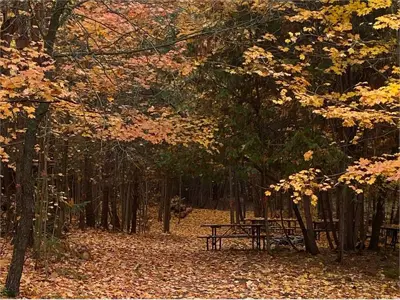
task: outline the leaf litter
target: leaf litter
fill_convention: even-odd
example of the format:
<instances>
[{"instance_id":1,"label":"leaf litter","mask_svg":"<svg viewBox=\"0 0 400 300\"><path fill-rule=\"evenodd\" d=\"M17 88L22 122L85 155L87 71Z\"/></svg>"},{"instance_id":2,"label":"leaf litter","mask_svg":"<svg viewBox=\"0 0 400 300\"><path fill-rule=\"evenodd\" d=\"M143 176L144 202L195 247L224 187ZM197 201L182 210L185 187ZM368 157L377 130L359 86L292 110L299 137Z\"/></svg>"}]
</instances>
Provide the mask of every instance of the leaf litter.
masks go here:
<instances>
[{"instance_id":1,"label":"leaf litter","mask_svg":"<svg viewBox=\"0 0 400 300\"><path fill-rule=\"evenodd\" d=\"M21 297L34 298L212 298L398 298L399 294L398 278L386 278L384 270L389 266L398 267L397 252L388 249L378 254L364 251L362 255L347 255L342 266L334 262L335 254L322 248L322 254L314 257L302 252L298 253L288 249L275 249L272 256L263 251L254 251L250 249L248 241L224 241L222 251L205 251L205 241L195 238L200 234L208 234L208 228L199 228L202 223L220 223L229 221L229 212L206 210L195 210L178 224L176 218L171 221L171 234L161 234L161 223L154 222L150 233L141 235L107 232L99 230L72 230L63 242L66 246L58 259L48 261L47 266L36 265L31 253L28 254L21 283ZM4 285L8 266L12 252L12 247L8 242L0 255L0 283ZM76 254L74 249L84 249L86 256ZM4 244L4 238L0 243Z\"/></svg>"}]
</instances>

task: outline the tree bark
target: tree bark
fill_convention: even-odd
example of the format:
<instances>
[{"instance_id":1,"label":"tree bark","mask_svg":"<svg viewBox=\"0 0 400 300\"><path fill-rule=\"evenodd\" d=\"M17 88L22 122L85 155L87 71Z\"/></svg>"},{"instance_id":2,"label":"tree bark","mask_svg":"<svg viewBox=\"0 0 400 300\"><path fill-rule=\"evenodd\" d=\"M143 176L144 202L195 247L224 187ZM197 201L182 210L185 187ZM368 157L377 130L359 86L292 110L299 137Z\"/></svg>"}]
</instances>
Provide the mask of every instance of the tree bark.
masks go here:
<instances>
[{"instance_id":1,"label":"tree bark","mask_svg":"<svg viewBox=\"0 0 400 300\"><path fill-rule=\"evenodd\" d=\"M345 221L344 202L343 198L344 198L342 194L344 193L344 189L348 188L344 185L343 187L343 191L340 191L340 187L337 188L337 201L339 209L340 214L339 217L339 250L338 254L337 261L341 263L343 259L344 248L345 238L344 232L345 230Z\"/></svg>"},{"instance_id":2,"label":"tree bark","mask_svg":"<svg viewBox=\"0 0 400 300\"><path fill-rule=\"evenodd\" d=\"M119 218L118 214L117 205L117 195L115 187L112 188L111 201L111 208L113 232L114 231L120 230L121 227Z\"/></svg>"},{"instance_id":3,"label":"tree bark","mask_svg":"<svg viewBox=\"0 0 400 300\"><path fill-rule=\"evenodd\" d=\"M108 230L108 223L109 205L109 187L107 183L105 183L103 189L102 207L101 220L101 225L104 229Z\"/></svg>"},{"instance_id":4,"label":"tree bark","mask_svg":"<svg viewBox=\"0 0 400 300\"><path fill-rule=\"evenodd\" d=\"M131 233L137 233L137 215L139 200L139 184L137 176L136 175L133 184L132 206L131 225Z\"/></svg>"},{"instance_id":5,"label":"tree bark","mask_svg":"<svg viewBox=\"0 0 400 300\"><path fill-rule=\"evenodd\" d=\"M354 229L354 201L351 200L349 196L350 196L348 188L344 188L343 193L343 198L345 210L344 209L345 215L345 233L344 250L355 250L354 235L355 234Z\"/></svg>"},{"instance_id":6,"label":"tree bark","mask_svg":"<svg viewBox=\"0 0 400 300\"><path fill-rule=\"evenodd\" d=\"M230 216L230 220L231 224L234 224L235 220L234 215L234 210L233 191L232 174L231 166L229 166L229 198Z\"/></svg>"},{"instance_id":7,"label":"tree bark","mask_svg":"<svg viewBox=\"0 0 400 300\"><path fill-rule=\"evenodd\" d=\"M376 251L379 250L379 242L380 230L384 220L384 197L382 189L379 189L376 204L376 211L373 218L372 225L372 230L370 243L368 249Z\"/></svg>"},{"instance_id":8,"label":"tree bark","mask_svg":"<svg viewBox=\"0 0 400 300\"><path fill-rule=\"evenodd\" d=\"M315 235L313 227L313 223L312 219L311 210L310 198L308 196L304 196L306 197L303 197L303 205L307 228L306 230L308 238L309 246L308 248L310 253L314 255L319 254L319 250L317 244L316 245Z\"/></svg>"},{"instance_id":9,"label":"tree bark","mask_svg":"<svg viewBox=\"0 0 400 300\"><path fill-rule=\"evenodd\" d=\"M330 249L334 250L334 246L332 242L329 229L333 229L332 233L333 232L335 231L334 225L332 222L328 222L327 217L326 206L330 204L328 203L327 202L328 192L326 191L321 191L320 196L321 196L320 201L321 202L320 204L322 213L323 221L324 219L324 224L326 231L326 235Z\"/></svg>"},{"instance_id":10,"label":"tree bark","mask_svg":"<svg viewBox=\"0 0 400 300\"><path fill-rule=\"evenodd\" d=\"M92 168L90 159L88 153L86 153L84 159L84 175L83 196L83 201L86 202L85 208L86 218L86 225L89 227L95 227L95 221L96 223L93 204L92 185L91 179L92 173Z\"/></svg>"},{"instance_id":11,"label":"tree bark","mask_svg":"<svg viewBox=\"0 0 400 300\"><path fill-rule=\"evenodd\" d=\"M20 184L18 188L17 207L17 214L18 223L14 243L14 247L11 262L7 276L5 288L6 292L9 296L15 296L19 293L20 283L27 246L30 233L33 223L33 217L34 199L35 183L32 174L33 159L35 152L36 136L39 124L47 112L50 104L41 102L37 108L35 114L35 118L28 120L24 140L24 144L19 169L21 176ZM45 50L47 54L52 55L54 45L57 32L60 25L60 19L69 0L57 0L54 5L45 42Z\"/></svg>"},{"instance_id":12,"label":"tree bark","mask_svg":"<svg viewBox=\"0 0 400 300\"><path fill-rule=\"evenodd\" d=\"M294 212L298 222L303 235L306 251L314 255L318 254L319 252L312 248L310 246L311 244L309 240L309 236L305 225L303 221L297 204L294 204L293 207Z\"/></svg>"},{"instance_id":13,"label":"tree bark","mask_svg":"<svg viewBox=\"0 0 400 300\"><path fill-rule=\"evenodd\" d=\"M164 203L163 228L163 232L165 233L169 233L170 231L170 227L171 209L170 210L171 203L171 199L169 191L170 187L168 186L168 182L166 177L165 181L166 183L164 199Z\"/></svg>"}]
</instances>

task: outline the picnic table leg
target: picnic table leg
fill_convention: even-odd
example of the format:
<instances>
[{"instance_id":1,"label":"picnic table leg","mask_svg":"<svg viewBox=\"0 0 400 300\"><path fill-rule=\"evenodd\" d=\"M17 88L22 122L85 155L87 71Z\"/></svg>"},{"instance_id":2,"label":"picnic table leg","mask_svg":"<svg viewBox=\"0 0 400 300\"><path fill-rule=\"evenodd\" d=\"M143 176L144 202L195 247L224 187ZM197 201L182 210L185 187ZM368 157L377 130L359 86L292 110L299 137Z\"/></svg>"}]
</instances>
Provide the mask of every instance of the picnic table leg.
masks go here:
<instances>
[{"instance_id":1,"label":"picnic table leg","mask_svg":"<svg viewBox=\"0 0 400 300\"><path fill-rule=\"evenodd\" d=\"M254 250L256 246L257 242L256 237L257 239L256 235L257 236L256 232L256 228L252 227L251 229L252 233L252 249Z\"/></svg>"},{"instance_id":2,"label":"picnic table leg","mask_svg":"<svg viewBox=\"0 0 400 300\"><path fill-rule=\"evenodd\" d=\"M216 228L214 227L212 227L212 250L216 250L217 246L216 233Z\"/></svg>"}]
</instances>

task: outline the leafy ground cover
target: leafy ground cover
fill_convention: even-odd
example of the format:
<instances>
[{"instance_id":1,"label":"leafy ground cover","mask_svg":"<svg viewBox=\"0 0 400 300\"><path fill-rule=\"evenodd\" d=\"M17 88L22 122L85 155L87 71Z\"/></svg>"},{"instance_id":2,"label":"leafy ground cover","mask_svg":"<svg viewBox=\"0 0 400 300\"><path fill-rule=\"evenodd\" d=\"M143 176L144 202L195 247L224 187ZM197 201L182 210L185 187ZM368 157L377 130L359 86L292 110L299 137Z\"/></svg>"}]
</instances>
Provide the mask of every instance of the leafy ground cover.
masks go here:
<instances>
[{"instance_id":1,"label":"leafy ground cover","mask_svg":"<svg viewBox=\"0 0 400 300\"><path fill-rule=\"evenodd\" d=\"M189 298L193 297L210 298L268 298L272 297L281 298L395 298L399 296L397 252L387 249L377 254L366 251L360 255L348 254L341 265L334 262L335 254L326 253L313 257L305 253L286 249L274 249L272 257L266 253L249 250L249 243L242 241L225 243L222 251L205 251L204 241L196 239L197 235L208 232L198 226L203 223L223 222L229 220L229 212L205 210L196 210L179 223L174 219L171 226L172 234L168 235L160 234L160 225L155 220L150 234L140 235L131 235L123 233L114 233L97 230L71 231L65 241L50 246L46 263L37 264L30 253L26 261L21 287L21 297L36 298L84 298L105 297L120 298L124 297L143 298ZM4 285L7 268L11 255L11 246L4 240L0 240L0 283Z\"/></svg>"}]
</instances>

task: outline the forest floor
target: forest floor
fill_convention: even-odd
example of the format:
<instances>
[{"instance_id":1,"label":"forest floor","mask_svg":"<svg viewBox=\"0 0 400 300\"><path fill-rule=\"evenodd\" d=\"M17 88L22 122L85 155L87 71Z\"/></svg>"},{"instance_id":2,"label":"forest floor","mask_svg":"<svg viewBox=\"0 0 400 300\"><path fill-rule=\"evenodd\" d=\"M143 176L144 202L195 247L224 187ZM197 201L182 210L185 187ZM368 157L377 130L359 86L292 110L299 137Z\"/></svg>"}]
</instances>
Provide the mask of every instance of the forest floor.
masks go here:
<instances>
[{"instance_id":1,"label":"forest floor","mask_svg":"<svg viewBox=\"0 0 400 300\"><path fill-rule=\"evenodd\" d=\"M26 261L21 286L21 297L34 298L183 298L327 298L395 298L400 296L398 277L398 251L384 250L377 254L365 251L361 254L346 255L342 264L335 263L335 254L325 249L321 255L313 257L305 253L287 249L274 249L272 257L264 252L249 250L249 241L225 243L222 251L205 251L205 242L196 238L198 234L208 233L207 228L199 228L201 223L229 222L229 212L205 210L195 210L178 224L176 220L172 221L170 235L160 234L161 224L154 220L151 233L143 235L132 235L94 230L72 230L63 242L50 244L51 251L47 256L47 263L36 264L30 252ZM0 285L4 285L8 266L11 255L11 246L0 238Z\"/></svg>"}]
</instances>

